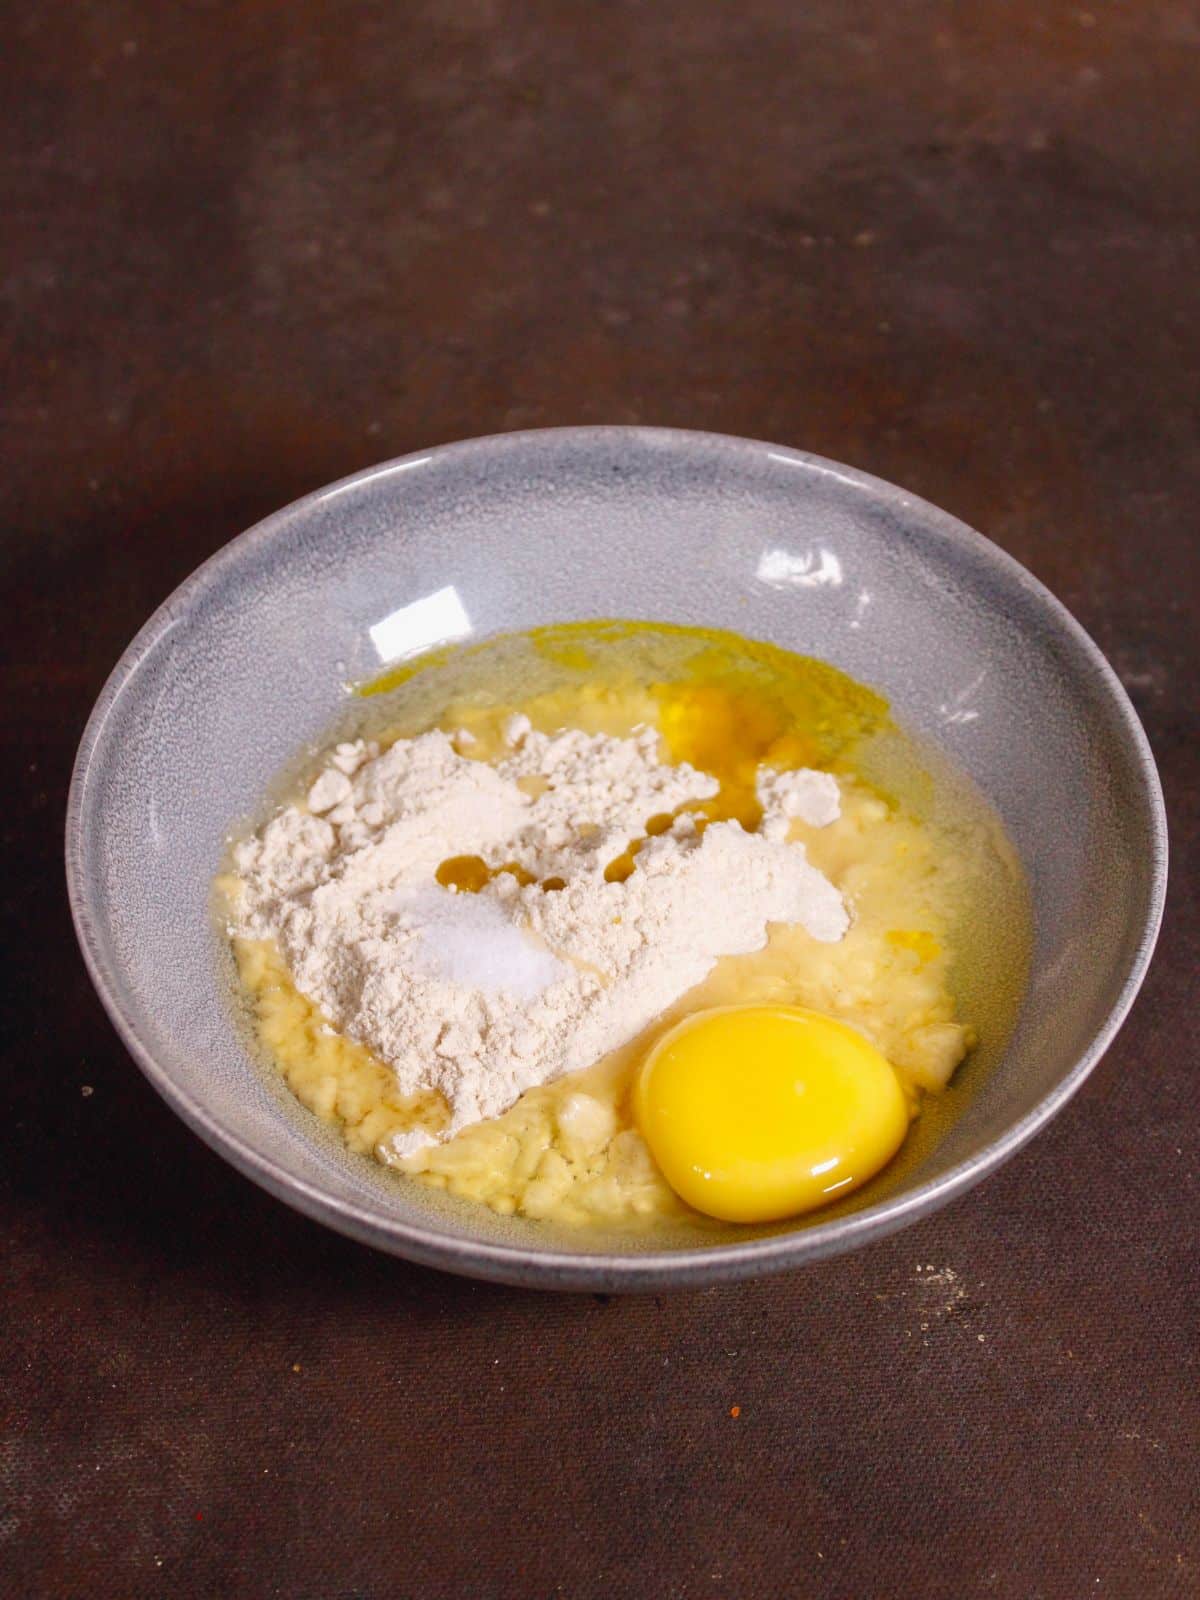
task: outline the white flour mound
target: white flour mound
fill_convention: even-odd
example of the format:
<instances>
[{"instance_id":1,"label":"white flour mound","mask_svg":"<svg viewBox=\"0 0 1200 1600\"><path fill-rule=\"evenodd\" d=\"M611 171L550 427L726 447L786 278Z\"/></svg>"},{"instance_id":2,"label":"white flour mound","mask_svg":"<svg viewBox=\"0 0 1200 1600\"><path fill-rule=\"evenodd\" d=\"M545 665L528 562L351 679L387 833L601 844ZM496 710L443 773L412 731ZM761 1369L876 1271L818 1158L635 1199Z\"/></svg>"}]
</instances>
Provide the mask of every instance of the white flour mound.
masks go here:
<instances>
[{"instance_id":1,"label":"white flour mound","mask_svg":"<svg viewBox=\"0 0 1200 1600\"><path fill-rule=\"evenodd\" d=\"M750 835L736 822L712 823L701 833L687 812L649 839L646 822L717 793L717 781L692 767L661 765L654 729L621 738L572 730L547 736L515 716L506 729L510 754L494 765L463 756L455 739L436 730L385 750L361 741L338 746L301 804L287 807L233 853L241 882L231 934L276 941L298 987L341 1032L363 1043L394 1071L402 1093L438 1089L452 1108L448 1134L504 1111L528 1088L585 1066L628 1041L709 972L719 957L761 949L770 923L796 923L826 943L841 939L850 921L840 895L787 835L794 817L822 827L840 814L837 783L814 771L760 774L761 830ZM495 869L515 862L539 880L561 880L562 888L521 887L512 873L498 873L477 895L444 889L434 876L442 861L476 855ZM623 882L606 882L604 868L638 840L634 869ZM421 1133L397 1136L392 1154L402 1158L430 1140Z\"/></svg>"}]
</instances>

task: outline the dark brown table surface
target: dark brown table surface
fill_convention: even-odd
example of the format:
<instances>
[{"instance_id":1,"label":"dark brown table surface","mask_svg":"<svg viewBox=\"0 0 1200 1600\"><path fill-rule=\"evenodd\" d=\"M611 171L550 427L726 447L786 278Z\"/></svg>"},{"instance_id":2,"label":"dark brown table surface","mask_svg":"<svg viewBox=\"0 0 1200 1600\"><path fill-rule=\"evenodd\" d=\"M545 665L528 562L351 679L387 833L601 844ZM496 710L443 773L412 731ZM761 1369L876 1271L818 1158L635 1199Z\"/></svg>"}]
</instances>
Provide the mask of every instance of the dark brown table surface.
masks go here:
<instances>
[{"instance_id":1,"label":"dark brown table surface","mask_svg":"<svg viewBox=\"0 0 1200 1600\"><path fill-rule=\"evenodd\" d=\"M940 3L426 0L422 3L108 2L4 7L2 183L4 686L4 977L0 1192L0 1594L10 1596L502 1597L900 1596L1141 1597L1200 1593L1197 1365L1197 913L1186 891L1197 845L1196 552L1200 467L1200 13L1193 3ZM261 515L337 475L432 442L520 427L591 421L654 422L748 434L811 448L901 482L979 526L1051 585L1110 655L1144 719L1167 786L1175 852L1171 906L1156 962L1129 1023L1082 1094L1024 1154L952 1208L873 1248L779 1280L665 1297L544 1296L456 1280L369 1252L295 1215L228 1169L172 1118L129 1061L87 984L66 911L59 845L70 761L91 702L132 631L197 563Z\"/></svg>"}]
</instances>

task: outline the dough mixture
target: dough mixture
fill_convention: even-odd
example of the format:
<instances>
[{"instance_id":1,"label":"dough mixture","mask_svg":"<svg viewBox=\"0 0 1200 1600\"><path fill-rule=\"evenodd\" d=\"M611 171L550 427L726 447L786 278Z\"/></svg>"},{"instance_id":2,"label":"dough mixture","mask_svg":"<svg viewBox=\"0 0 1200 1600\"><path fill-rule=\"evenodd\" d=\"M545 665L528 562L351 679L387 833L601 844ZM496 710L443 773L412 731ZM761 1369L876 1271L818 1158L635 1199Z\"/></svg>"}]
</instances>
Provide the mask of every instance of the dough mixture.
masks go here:
<instances>
[{"instance_id":1,"label":"dough mixture","mask_svg":"<svg viewBox=\"0 0 1200 1600\"><path fill-rule=\"evenodd\" d=\"M348 1144L429 1183L509 1212L570 1222L631 1222L686 1210L663 1180L632 1121L629 1085L650 1044L676 1019L705 1007L750 1001L804 1005L853 1024L893 1063L915 1116L923 1092L940 1092L975 1039L949 991L953 933L981 877L1016 874L997 829L933 826L855 771L851 754L884 718L878 701L843 696L834 675L799 707L757 675L736 679L704 658L674 682L594 675L506 702L491 690L449 696L433 725L344 740L321 763L299 796L233 849L232 870L221 879L235 951L261 1042L305 1105L340 1124Z\"/></svg>"}]
</instances>

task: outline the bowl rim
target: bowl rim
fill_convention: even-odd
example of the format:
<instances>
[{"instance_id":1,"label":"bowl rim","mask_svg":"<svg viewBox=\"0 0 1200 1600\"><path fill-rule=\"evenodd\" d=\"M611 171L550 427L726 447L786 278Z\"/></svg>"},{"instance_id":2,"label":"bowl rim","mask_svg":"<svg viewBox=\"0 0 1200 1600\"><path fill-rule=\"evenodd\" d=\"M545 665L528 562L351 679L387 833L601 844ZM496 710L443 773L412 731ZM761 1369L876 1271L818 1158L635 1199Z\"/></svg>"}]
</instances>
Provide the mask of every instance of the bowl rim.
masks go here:
<instances>
[{"instance_id":1,"label":"bowl rim","mask_svg":"<svg viewBox=\"0 0 1200 1600\"><path fill-rule=\"evenodd\" d=\"M65 824L65 866L72 919L89 976L120 1038L150 1083L189 1127L244 1175L295 1209L357 1240L423 1265L518 1286L580 1290L655 1290L701 1286L782 1271L865 1245L937 1210L997 1169L1049 1122L1079 1089L1120 1029L1144 980L1161 926L1167 885L1168 831L1161 783L1147 735L1117 674L1085 629L1043 583L1004 550L957 518L887 480L803 450L719 433L662 427L607 425L534 429L475 437L405 454L345 476L289 503L221 546L172 591L131 640L108 676L82 733L70 781ZM637 442L677 449L718 448L795 463L820 476L837 479L877 502L918 514L923 530L974 552L1041 606L1106 693L1142 784L1151 875L1139 933L1113 1004L1083 1053L1057 1084L1000 1136L941 1176L851 1214L784 1233L686 1250L607 1251L539 1250L442 1233L437 1226L382 1218L293 1174L208 1113L160 1066L130 1017L123 1012L90 905L85 867L89 848L82 824L89 776L111 712L141 663L225 566L268 544L328 498L434 458L452 461L499 450L518 451L552 438L581 449Z\"/></svg>"}]
</instances>

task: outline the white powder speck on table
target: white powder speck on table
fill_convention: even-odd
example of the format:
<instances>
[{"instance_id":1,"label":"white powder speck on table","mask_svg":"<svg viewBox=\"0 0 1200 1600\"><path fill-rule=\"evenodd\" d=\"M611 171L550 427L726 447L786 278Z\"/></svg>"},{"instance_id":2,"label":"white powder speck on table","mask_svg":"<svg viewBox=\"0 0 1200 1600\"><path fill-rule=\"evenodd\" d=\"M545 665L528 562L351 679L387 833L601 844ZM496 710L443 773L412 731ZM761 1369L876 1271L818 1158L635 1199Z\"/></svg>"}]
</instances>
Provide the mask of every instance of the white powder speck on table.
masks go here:
<instances>
[{"instance_id":1,"label":"white powder speck on table","mask_svg":"<svg viewBox=\"0 0 1200 1600\"><path fill-rule=\"evenodd\" d=\"M451 1108L445 1136L507 1109L529 1088L591 1064L631 1039L708 974L719 957L761 949L770 923L800 924L818 941L840 940L850 920L840 895L787 834L794 818L822 827L839 816L838 784L830 775L812 771L760 774L758 789L764 820L755 834L733 821L699 827L684 807L716 793L716 779L691 767L661 763L655 730L642 728L626 739L572 730L546 736L518 715L507 724L508 754L494 765L468 757L469 742L434 730L384 750L363 741L338 746L300 804L289 805L233 852L240 881L230 933L276 941L299 990L321 1008L336 1029L366 1046L394 1072L401 1092L437 1089ZM436 868L456 856L479 856L495 873L478 893L457 892L438 884ZM634 870L622 881L607 881L604 868L635 845ZM401 1159L431 1140L421 1131L395 1136L391 1153ZM667 831L648 838L647 821L677 812ZM500 868L515 863L535 881L524 884Z\"/></svg>"}]
</instances>

